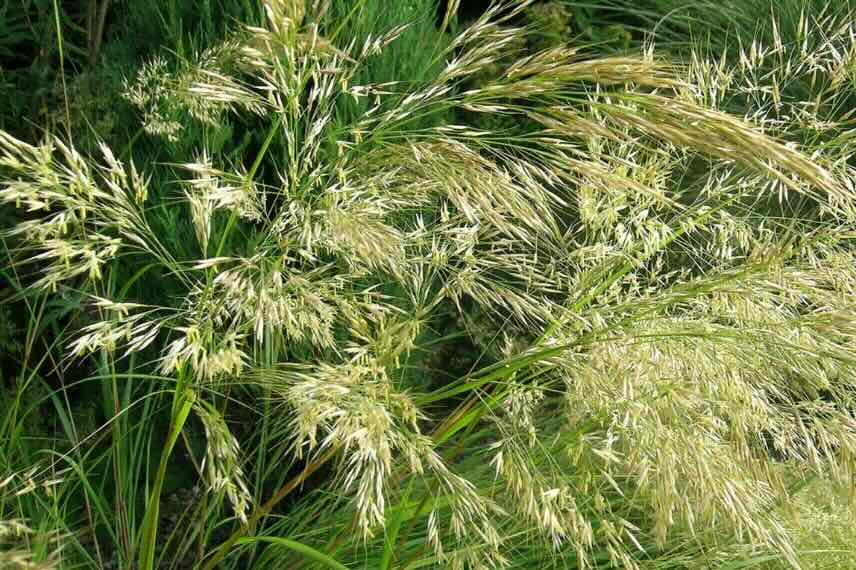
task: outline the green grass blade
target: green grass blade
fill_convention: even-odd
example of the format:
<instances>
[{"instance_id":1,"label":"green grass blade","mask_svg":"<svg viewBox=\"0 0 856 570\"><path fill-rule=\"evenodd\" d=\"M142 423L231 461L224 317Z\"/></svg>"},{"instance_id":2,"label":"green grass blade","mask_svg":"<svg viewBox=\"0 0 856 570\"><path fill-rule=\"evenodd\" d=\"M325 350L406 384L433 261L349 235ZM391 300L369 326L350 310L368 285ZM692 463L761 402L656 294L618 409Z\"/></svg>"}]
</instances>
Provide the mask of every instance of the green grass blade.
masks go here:
<instances>
[{"instance_id":1,"label":"green grass blade","mask_svg":"<svg viewBox=\"0 0 856 570\"><path fill-rule=\"evenodd\" d=\"M195 398L193 392L188 388L178 399L173 415L170 431L164 445L156 478L151 492L142 527L140 554L140 568L144 570L151 570L154 566L159 510L160 496L166 474L166 470L169 458L180 433L192 408Z\"/></svg>"},{"instance_id":2,"label":"green grass blade","mask_svg":"<svg viewBox=\"0 0 856 570\"><path fill-rule=\"evenodd\" d=\"M347 570L348 567L329 556L311 547L297 541L282 537L278 537L260 536L261 537L246 537L240 539L235 543L239 545L250 544L257 542L265 542L286 548L300 554L307 559L323 564L326 567L335 570Z\"/></svg>"}]
</instances>

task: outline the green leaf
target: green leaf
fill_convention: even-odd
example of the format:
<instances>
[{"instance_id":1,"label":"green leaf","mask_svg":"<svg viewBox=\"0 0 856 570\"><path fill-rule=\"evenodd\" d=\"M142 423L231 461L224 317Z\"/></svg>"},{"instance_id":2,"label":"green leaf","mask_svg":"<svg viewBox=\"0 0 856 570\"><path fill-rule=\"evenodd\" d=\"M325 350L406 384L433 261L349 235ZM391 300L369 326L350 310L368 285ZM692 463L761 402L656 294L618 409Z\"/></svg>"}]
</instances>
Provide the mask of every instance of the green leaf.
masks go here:
<instances>
[{"instance_id":1,"label":"green leaf","mask_svg":"<svg viewBox=\"0 0 856 570\"><path fill-rule=\"evenodd\" d=\"M346 566L329 556L311 547L297 541L282 537L277 537L261 536L259 537L248 537L242 538L237 541L238 545L249 544L256 542L264 542L287 548L302 555L305 558L320 563L329 568L337 570L348 570Z\"/></svg>"},{"instance_id":2,"label":"green leaf","mask_svg":"<svg viewBox=\"0 0 856 570\"><path fill-rule=\"evenodd\" d=\"M140 538L141 542L139 567L144 570L151 570L154 566L154 560L156 544L161 490L166 474L167 465L173 448L181 432L195 400L195 395L192 390L188 389L176 397L176 401L173 411L170 431L164 445L158 471L145 514Z\"/></svg>"},{"instance_id":3,"label":"green leaf","mask_svg":"<svg viewBox=\"0 0 856 570\"><path fill-rule=\"evenodd\" d=\"M404 507L408 501L412 490L413 484L411 480L400 502L401 506L390 523L387 527L386 538L384 542L384 549L379 567L379 570L388 570L392 561L395 548L401 526L405 519L408 518L407 511Z\"/></svg>"}]
</instances>

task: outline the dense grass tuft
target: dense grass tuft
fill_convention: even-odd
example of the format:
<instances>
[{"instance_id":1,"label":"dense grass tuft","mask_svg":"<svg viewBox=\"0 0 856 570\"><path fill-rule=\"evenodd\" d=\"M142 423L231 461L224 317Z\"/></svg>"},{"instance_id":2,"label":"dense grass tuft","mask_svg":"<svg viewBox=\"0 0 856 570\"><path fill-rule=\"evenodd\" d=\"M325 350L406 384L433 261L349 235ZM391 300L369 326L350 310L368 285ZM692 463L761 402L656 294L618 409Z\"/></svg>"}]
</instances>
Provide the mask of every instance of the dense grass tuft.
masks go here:
<instances>
[{"instance_id":1,"label":"dense grass tuft","mask_svg":"<svg viewBox=\"0 0 856 570\"><path fill-rule=\"evenodd\" d=\"M727 11L655 0L593 4L499 0L471 16L428 0L201 2L198 20L188 4L172 0L137 6L94 2L85 28L63 3L31 8L53 19L63 108L36 136L25 128L0 130L0 191L5 227L0 347L7 367L0 419L0 563L16 568L624 568L843 568L854 564L852 493L856 464L856 282L851 107L856 33L849 15L791 3L764 17L771 25L748 28L749 6ZM96 123L65 93L107 75L113 124ZM160 22L135 43L109 32ZM64 49L64 35L85 34L88 49ZM115 11L99 33L99 6ZM741 41L722 45L724 29Z\"/></svg>"}]
</instances>

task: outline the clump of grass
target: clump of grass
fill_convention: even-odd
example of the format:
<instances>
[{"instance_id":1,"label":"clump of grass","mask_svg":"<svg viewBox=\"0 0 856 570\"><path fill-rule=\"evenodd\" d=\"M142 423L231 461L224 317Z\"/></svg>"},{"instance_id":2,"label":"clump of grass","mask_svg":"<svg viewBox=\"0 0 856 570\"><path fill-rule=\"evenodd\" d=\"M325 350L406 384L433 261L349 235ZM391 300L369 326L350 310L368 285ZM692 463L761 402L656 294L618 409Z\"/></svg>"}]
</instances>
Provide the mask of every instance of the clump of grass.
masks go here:
<instances>
[{"instance_id":1,"label":"clump of grass","mask_svg":"<svg viewBox=\"0 0 856 570\"><path fill-rule=\"evenodd\" d=\"M404 23L357 41L343 36L326 3L268 0L264 25L246 27L170 71L166 60L154 59L127 83L127 98L139 108L146 133L195 148L196 160L173 162L181 188L169 194L152 187L158 165L121 160L104 144L99 157L85 157L56 136L34 145L0 132L0 166L8 171L0 201L26 209L26 219L7 233L16 242L19 269L34 291L84 293L91 320L66 336L66 358L98 358L108 370L143 357L150 389L141 400L167 396L168 426L153 461L135 466L148 490L144 511L129 515L109 530L122 542L123 565L152 568L167 556L157 550L158 507L171 461L193 421L200 421L208 444L196 467L207 489L192 525L175 538L179 555L194 549L198 567L291 567L309 560L340 568L340 560L374 566L525 567L554 563L582 567L688 567L725 562L802 564L800 535L782 516L795 484L813 477L843 485L854 480L855 435L853 201L848 146L788 142L765 122L769 108L749 117L730 114L719 96L733 87L724 63L697 58L689 68L660 59L653 50L605 58L565 45L518 57L491 83L474 84L471 78L504 60L527 32L510 25L530 2L497 2L468 27L432 49L424 77L366 83L365 69L408 32ZM430 344L431 326L448 309L497 332L494 339L472 332L490 360L464 376L427 390L412 370ZM227 125L261 126L266 138L247 156L231 156L195 132ZM509 116L521 126L501 133L436 119L460 113ZM184 219L180 251L155 230L154 212L169 205ZM261 426L242 441L227 420L239 403L261 410ZM155 273L172 294L155 302L133 283ZM293 494L314 475L323 475L318 491ZM118 403L117 373L107 386Z\"/></svg>"}]
</instances>

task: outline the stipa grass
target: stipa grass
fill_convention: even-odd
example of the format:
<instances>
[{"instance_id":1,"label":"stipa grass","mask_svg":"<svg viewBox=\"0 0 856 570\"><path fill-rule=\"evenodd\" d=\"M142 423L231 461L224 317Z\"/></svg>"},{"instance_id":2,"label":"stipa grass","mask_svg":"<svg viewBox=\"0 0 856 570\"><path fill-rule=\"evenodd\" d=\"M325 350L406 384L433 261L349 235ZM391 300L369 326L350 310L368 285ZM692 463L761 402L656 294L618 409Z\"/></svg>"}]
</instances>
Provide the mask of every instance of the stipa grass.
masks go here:
<instances>
[{"instance_id":1,"label":"stipa grass","mask_svg":"<svg viewBox=\"0 0 856 570\"><path fill-rule=\"evenodd\" d=\"M264 25L247 27L175 68L156 58L126 85L148 134L178 142L198 129L262 125L266 139L243 161L204 139L182 142L197 149L195 161L174 161L182 185L168 200L184 219L181 251L162 238L153 220L164 194L151 183L159 166L122 161L104 144L99 157L85 157L56 137L35 146L2 133L0 165L9 173L0 200L27 209L26 220L8 232L18 247L17 267L35 292L85 292L92 321L67 334L65 357L100 359L114 409L113 468L146 485L146 497L126 487L108 499L91 486L85 459L65 455L105 531L125 567L176 566L189 555L198 568L352 564L370 567L530 567L539 564L629 568L772 563L802 565L801 533L783 517L795 485L814 477L832 485L852 485L856 434L853 404L854 285L852 172L846 147L787 143L765 131L763 120L729 115L709 93L701 55L691 69L661 60L652 52L599 58L577 48L559 47L528 55L513 22L529 2L502 2L430 52L420 80L364 82L366 67L408 34L405 22L358 41L339 37L341 21L328 4L270 0ZM436 320L449 309L461 314L487 361L469 374L427 391L416 373ZM159 511L171 461L185 445L206 491L191 511L195 524L173 530L174 553L158 549ZM118 420L137 403L162 404L169 419L155 451L136 464L117 459L154 443L144 418L133 428ZM437 119L459 113L509 115L520 127L502 133ZM156 273L172 294L154 302L134 283ZM260 415L258 428L238 433L230 420L248 403ZM186 433L198 420L208 443L198 458ZM503 70L493 83L473 82L471 77L497 65ZM295 491L314 475L323 475L318 488L295 499ZM119 389L120 368L147 387ZM97 546L79 549L84 562L103 563Z\"/></svg>"}]
</instances>

